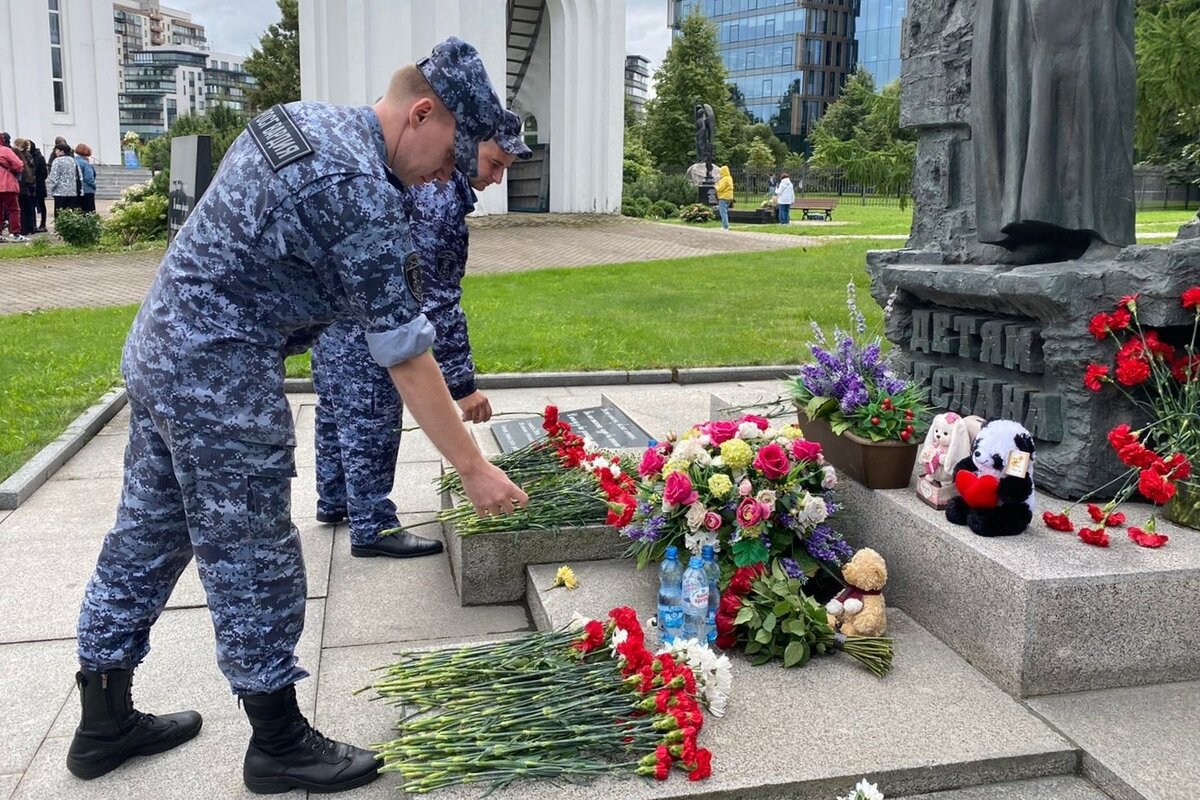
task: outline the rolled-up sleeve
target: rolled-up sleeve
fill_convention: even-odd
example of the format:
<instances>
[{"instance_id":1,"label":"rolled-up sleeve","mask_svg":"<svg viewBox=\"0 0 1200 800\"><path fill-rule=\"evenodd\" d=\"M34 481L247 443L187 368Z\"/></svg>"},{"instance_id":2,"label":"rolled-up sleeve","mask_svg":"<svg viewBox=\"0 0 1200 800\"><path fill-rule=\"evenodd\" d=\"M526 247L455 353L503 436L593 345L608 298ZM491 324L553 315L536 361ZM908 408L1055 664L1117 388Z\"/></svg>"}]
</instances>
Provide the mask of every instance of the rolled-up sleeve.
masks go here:
<instances>
[{"instance_id":1,"label":"rolled-up sleeve","mask_svg":"<svg viewBox=\"0 0 1200 800\"><path fill-rule=\"evenodd\" d=\"M326 260L326 268L335 271L354 317L363 325L371 355L382 367L390 367L415 357L430 349L436 336L434 327L422 313L418 287L411 286L406 271L416 273L412 244L402 198L399 192L384 180L359 174L332 184L306 198L299 210L308 231L313 236Z\"/></svg>"}]
</instances>

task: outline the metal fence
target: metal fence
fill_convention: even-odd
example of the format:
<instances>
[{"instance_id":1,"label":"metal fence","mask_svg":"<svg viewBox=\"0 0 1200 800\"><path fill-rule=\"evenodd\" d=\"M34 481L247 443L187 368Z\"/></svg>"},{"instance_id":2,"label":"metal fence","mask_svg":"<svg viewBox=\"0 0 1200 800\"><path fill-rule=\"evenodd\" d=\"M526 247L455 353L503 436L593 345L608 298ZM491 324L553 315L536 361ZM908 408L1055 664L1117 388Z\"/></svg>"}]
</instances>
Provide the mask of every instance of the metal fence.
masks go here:
<instances>
[{"instance_id":1,"label":"metal fence","mask_svg":"<svg viewBox=\"0 0 1200 800\"><path fill-rule=\"evenodd\" d=\"M1140 166L1134 169L1136 205L1138 209L1173 208L1190 209L1200 207L1200 187L1192 184L1178 183L1169 180L1165 168Z\"/></svg>"}]
</instances>

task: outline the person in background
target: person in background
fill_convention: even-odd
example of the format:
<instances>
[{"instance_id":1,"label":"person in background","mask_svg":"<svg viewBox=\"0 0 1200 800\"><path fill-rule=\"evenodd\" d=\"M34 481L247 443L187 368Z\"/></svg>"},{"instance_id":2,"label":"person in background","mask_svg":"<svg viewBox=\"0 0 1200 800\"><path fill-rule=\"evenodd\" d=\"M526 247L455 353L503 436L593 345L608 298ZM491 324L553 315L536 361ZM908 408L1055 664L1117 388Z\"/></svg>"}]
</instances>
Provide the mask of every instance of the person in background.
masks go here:
<instances>
[{"instance_id":1,"label":"person in background","mask_svg":"<svg viewBox=\"0 0 1200 800\"><path fill-rule=\"evenodd\" d=\"M782 173L778 184L775 189L775 195L777 200L778 218L780 224L785 225L790 224L790 208L795 198L795 193L793 185L787 172Z\"/></svg>"},{"instance_id":2,"label":"person in background","mask_svg":"<svg viewBox=\"0 0 1200 800\"><path fill-rule=\"evenodd\" d=\"M36 186L35 197L35 210L38 216L37 226L33 231L43 233L47 231L46 224L47 212L46 199L48 195L47 189L48 166L44 156L36 144L30 141L30 151L35 169Z\"/></svg>"},{"instance_id":3,"label":"person in background","mask_svg":"<svg viewBox=\"0 0 1200 800\"><path fill-rule=\"evenodd\" d=\"M0 237L0 241L28 242L22 234L19 197L20 189L20 177L24 170L24 163L10 145L11 141L9 134L5 132L0 132L0 231L7 220L9 231L8 239Z\"/></svg>"},{"instance_id":4,"label":"person in background","mask_svg":"<svg viewBox=\"0 0 1200 800\"><path fill-rule=\"evenodd\" d=\"M728 166L720 166L719 171L719 177L715 188L718 201L718 210L723 230L729 230L729 221L728 212L734 198L734 184Z\"/></svg>"},{"instance_id":5,"label":"person in background","mask_svg":"<svg viewBox=\"0 0 1200 800\"><path fill-rule=\"evenodd\" d=\"M70 154L73 155L73 151L70 147L63 136L56 137L54 147L53 146L49 162L52 163L56 157L57 158L60 153L59 148L61 146L66 146Z\"/></svg>"},{"instance_id":6,"label":"person in background","mask_svg":"<svg viewBox=\"0 0 1200 800\"><path fill-rule=\"evenodd\" d=\"M18 138L13 141L15 151L21 160L23 165L22 171L19 177L19 204L22 232L26 234L32 234L36 227L35 195L37 186L36 171L30 149L31 142L24 138Z\"/></svg>"},{"instance_id":7,"label":"person in background","mask_svg":"<svg viewBox=\"0 0 1200 800\"><path fill-rule=\"evenodd\" d=\"M48 192L54 201L54 212L56 217L62 211L68 209L77 209L79 205L79 193L82 181L79 168L74 159L72 148L64 142L55 145L46 183Z\"/></svg>"},{"instance_id":8,"label":"person in background","mask_svg":"<svg viewBox=\"0 0 1200 800\"><path fill-rule=\"evenodd\" d=\"M90 160L92 153L91 147L84 143L78 143L75 148L75 160L79 167L81 175L81 189L79 195L79 208L85 213L95 213L96 171Z\"/></svg>"}]
</instances>

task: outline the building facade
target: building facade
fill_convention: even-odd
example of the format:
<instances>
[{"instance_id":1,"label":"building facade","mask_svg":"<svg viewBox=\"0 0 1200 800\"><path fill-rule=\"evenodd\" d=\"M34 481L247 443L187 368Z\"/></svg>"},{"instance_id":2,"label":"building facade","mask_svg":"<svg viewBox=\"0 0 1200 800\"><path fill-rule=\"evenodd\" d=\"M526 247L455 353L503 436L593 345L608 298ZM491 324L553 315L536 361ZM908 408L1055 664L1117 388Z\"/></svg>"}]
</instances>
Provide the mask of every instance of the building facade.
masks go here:
<instances>
[{"instance_id":1,"label":"building facade","mask_svg":"<svg viewBox=\"0 0 1200 800\"><path fill-rule=\"evenodd\" d=\"M150 46L130 54L124 68L125 82L119 100L121 134L133 131L144 139L157 137L168 131L181 114L201 114L221 104L242 111L247 110L246 95L255 80L243 69L243 58L232 54L216 53L184 45Z\"/></svg>"},{"instance_id":2,"label":"building facade","mask_svg":"<svg viewBox=\"0 0 1200 800\"><path fill-rule=\"evenodd\" d=\"M859 0L860 6L856 32L857 41L858 64L872 74L878 89L900 78L901 65L901 43L904 17L907 11L907 0Z\"/></svg>"},{"instance_id":3,"label":"building facade","mask_svg":"<svg viewBox=\"0 0 1200 800\"><path fill-rule=\"evenodd\" d=\"M669 0L668 24L678 33L683 20L691 13L701 13L717 26L719 48L736 103L745 109L755 122L767 123L796 152L804 148L805 136L831 103L837 99L857 60L855 31L859 0Z\"/></svg>"},{"instance_id":4,"label":"building facade","mask_svg":"<svg viewBox=\"0 0 1200 800\"><path fill-rule=\"evenodd\" d=\"M630 101L636 114L639 118L644 117L646 103L649 98L650 82L651 76L649 59L640 55L627 55L625 59L625 95Z\"/></svg>"},{"instance_id":5,"label":"building facade","mask_svg":"<svg viewBox=\"0 0 1200 800\"><path fill-rule=\"evenodd\" d=\"M220 105L242 112L248 111L248 92L256 83L255 78L245 71L243 56L226 53L209 52L204 74L205 93L204 98L206 107L211 108Z\"/></svg>"},{"instance_id":6,"label":"building facade","mask_svg":"<svg viewBox=\"0 0 1200 800\"><path fill-rule=\"evenodd\" d=\"M93 160L100 164L121 164L117 101L119 89L112 0L0 0L0 91L0 128L15 137L29 138L48 154L57 135L73 144L85 142L93 148Z\"/></svg>"},{"instance_id":7,"label":"building facade","mask_svg":"<svg viewBox=\"0 0 1200 800\"><path fill-rule=\"evenodd\" d=\"M512 210L617 213L620 208L622 181L625 20L624 0L441 0L435 3L396 2L392 0L299 0L302 97L343 104L369 104L382 94L394 69L424 57L436 43L456 34L478 48L497 92L524 121L527 141L537 129L534 157L511 168L505 185L481 193L478 208L483 213L503 213Z\"/></svg>"},{"instance_id":8,"label":"building facade","mask_svg":"<svg viewBox=\"0 0 1200 800\"><path fill-rule=\"evenodd\" d=\"M178 46L206 50L208 45L204 26L193 21L190 13L162 5L156 0L119 0L113 3L113 15L117 44L117 54L120 85L124 85L124 67L133 53L155 46Z\"/></svg>"}]
</instances>

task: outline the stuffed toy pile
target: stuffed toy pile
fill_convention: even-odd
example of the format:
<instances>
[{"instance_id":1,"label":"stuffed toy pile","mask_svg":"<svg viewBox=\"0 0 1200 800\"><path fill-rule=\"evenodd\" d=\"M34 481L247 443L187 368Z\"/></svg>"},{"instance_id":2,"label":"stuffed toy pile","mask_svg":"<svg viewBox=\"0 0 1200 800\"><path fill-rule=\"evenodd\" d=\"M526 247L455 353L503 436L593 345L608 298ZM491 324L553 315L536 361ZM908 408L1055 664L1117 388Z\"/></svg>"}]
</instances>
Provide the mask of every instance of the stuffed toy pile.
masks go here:
<instances>
[{"instance_id":1,"label":"stuffed toy pile","mask_svg":"<svg viewBox=\"0 0 1200 800\"><path fill-rule=\"evenodd\" d=\"M946 509L946 518L953 523L968 526L975 534L988 537L1020 534L1033 518L1033 466L1035 450L1033 438L1022 425L1008 420L994 420L984 425L975 440L971 454L960 461L954 468L954 483L959 495L951 500Z\"/></svg>"}]
</instances>

